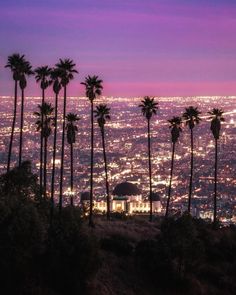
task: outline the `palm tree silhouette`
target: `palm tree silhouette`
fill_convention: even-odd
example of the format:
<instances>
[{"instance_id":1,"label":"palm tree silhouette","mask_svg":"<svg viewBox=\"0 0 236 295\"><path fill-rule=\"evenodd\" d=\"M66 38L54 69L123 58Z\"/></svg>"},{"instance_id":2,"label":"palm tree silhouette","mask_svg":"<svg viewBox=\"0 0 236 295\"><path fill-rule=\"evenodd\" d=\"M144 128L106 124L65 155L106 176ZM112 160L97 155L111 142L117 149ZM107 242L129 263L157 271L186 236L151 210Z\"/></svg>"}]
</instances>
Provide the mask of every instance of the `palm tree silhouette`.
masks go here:
<instances>
[{"instance_id":1,"label":"palm tree silhouette","mask_svg":"<svg viewBox=\"0 0 236 295\"><path fill-rule=\"evenodd\" d=\"M21 55L17 53L16 53L9 56L8 57L8 61L6 65L5 64L5 68L10 68L11 71L13 75L14 85L14 103L13 118L11 132L9 147L8 155L7 168L7 172L9 172L12 152L13 139L14 135L15 126L17 111L17 103L18 87L18 83L21 77L21 72L22 64L25 62L24 55Z\"/></svg>"},{"instance_id":2,"label":"palm tree silhouette","mask_svg":"<svg viewBox=\"0 0 236 295\"><path fill-rule=\"evenodd\" d=\"M52 115L54 109L51 104L51 103L44 102L42 105L38 105L39 111L34 113L37 117L38 119L36 122L37 127L37 131L41 131L44 141L44 190L44 195L46 199L47 193L47 147L48 139L51 134L52 130L52 126L54 125L53 120L54 122Z\"/></svg>"},{"instance_id":3,"label":"palm tree silhouette","mask_svg":"<svg viewBox=\"0 0 236 295\"><path fill-rule=\"evenodd\" d=\"M61 160L60 178L60 182L59 203L59 210L61 214L62 205L63 185L64 162L64 155L65 135L65 121L66 113L67 93L67 86L72 79L74 78L74 73L78 73L76 69L75 71L75 66L76 66L73 61L73 60L68 59L64 59L64 60L60 59L60 62L56 64L56 66L61 72L61 76L60 74L61 80L61 84L64 90L64 99L63 114L63 118L62 139Z\"/></svg>"},{"instance_id":4,"label":"palm tree silhouette","mask_svg":"<svg viewBox=\"0 0 236 295\"><path fill-rule=\"evenodd\" d=\"M80 83L85 86L86 91L86 95L88 98L91 104L91 150L90 179L90 201L89 220L89 224L90 226L94 226L93 219L93 163L94 143L94 139L93 141L94 135L94 128L93 119L94 107L93 102L94 104L94 100L97 96L101 95L103 87L102 84L103 81L98 78L98 76L93 75L95 76L88 76L85 78L85 82Z\"/></svg>"},{"instance_id":5,"label":"palm tree silhouette","mask_svg":"<svg viewBox=\"0 0 236 295\"><path fill-rule=\"evenodd\" d=\"M141 102L141 103L139 106L144 117L146 117L148 125L148 152L149 172L149 192L150 198L149 196L150 202L150 220L151 222L153 218L152 207L152 178L151 159L151 147L150 128L150 121L153 115L156 115L158 107L158 103L154 101L154 97L152 98L148 96L145 96Z\"/></svg>"},{"instance_id":6,"label":"palm tree silhouette","mask_svg":"<svg viewBox=\"0 0 236 295\"><path fill-rule=\"evenodd\" d=\"M21 65L20 74L20 78L19 83L21 90L21 109L20 128L20 135L19 154L19 166L21 165L22 161L22 157L23 139L23 132L24 114L24 93L26 86L27 88L27 83L26 76L34 75L33 74L32 67L30 63L29 62L25 60Z\"/></svg>"},{"instance_id":7,"label":"palm tree silhouette","mask_svg":"<svg viewBox=\"0 0 236 295\"><path fill-rule=\"evenodd\" d=\"M199 116L202 113L197 109L199 108L191 106L187 108L186 108L184 113L183 114L183 119L190 130L191 142L191 154L190 173L190 182L189 187L188 206L188 210L189 214L191 210L191 203L192 191L193 173L193 152L194 148L193 143L193 129L195 126L196 125L200 123L201 119Z\"/></svg>"},{"instance_id":8,"label":"palm tree silhouette","mask_svg":"<svg viewBox=\"0 0 236 295\"><path fill-rule=\"evenodd\" d=\"M215 141L215 165L214 184L214 214L213 221L214 225L216 225L217 219L217 184L218 156L218 142L220 135L221 126L221 122L224 122L225 120L223 117L223 115L224 111L220 109L214 108L213 109L213 110L207 113L211 115L210 120L211 118L211 126L210 128L214 137Z\"/></svg>"},{"instance_id":9,"label":"palm tree silhouette","mask_svg":"<svg viewBox=\"0 0 236 295\"><path fill-rule=\"evenodd\" d=\"M169 206L171 194L171 189L173 172L174 164L175 146L175 145L177 142L180 135L180 133L182 130L180 126L181 126L182 121L181 117L174 117L171 119L167 121L170 123L169 127L171 130L172 151L171 166L170 176L170 180L168 192L168 197L167 201L166 212L165 216L168 217L169 210Z\"/></svg>"},{"instance_id":10,"label":"palm tree silhouette","mask_svg":"<svg viewBox=\"0 0 236 295\"><path fill-rule=\"evenodd\" d=\"M97 106L95 111L94 112L97 119L97 121L101 131L102 143L103 150L103 154L105 169L105 177L106 185L107 205L107 220L111 219L110 218L110 203L109 188L108 175L107 162L105 146L105 132L104 128L106 121L106 120L110 120L110 108L108 108L106 104L101 104Z\"/></svg>"},{"instance_id":11,"label":"palm tree silhouette","mask_svg":"<svg viewBox=\"0 0 236 295\"><path fill-rule=\"evenodd\" d=\"M71 206L73 206L73 144L75 143L76 139L76 134L78 130L77 126L75 125L76 121L80 120L80 119L77 115L77 114L72 113L68 113L66 117L67 123L66 127L67 133L67 141L70 146L70 150L71 168L71 172L70 187L70 191L71 197L70 202L71 200Z\"/></svg>"},{"instance_id":12,"label":"palm tree silhouette","mask_svg":"<svg viewBox=\"0 0 236 295\"><path fill-rule=\"evenodd\" d=\"M40 83L40 87L42 91L42 105L44 104L45 100L45 91L51 84L50 73L51 75L51 68L50 68L47 66L43 66L39 67L34 70L36 82L39 83ZM41 129L40 140L40 194L42 195L43 176L43 136L42 131ZM43 121L43 118L40 119Z\"/></svg>"},{"instance_id":13,"label":"palm tree silhouette","mask_svg":"<svg viewBox=\"0 0 236 295\"><path fill-rule=\"evenodd\" d=\"M61 71L58 69L56 68L51 71L51 78L53 85L53 89L55 96L55 113L54 130L53 149L53 158L52 171L51 190L51 217L53 213L54 203L54 191L55 171L55 167L56 151L57 135L57 131L58 111L58 96L62 86L61 85L61 81L60 76L61 78Z\"/></svg>"}]
</instances>

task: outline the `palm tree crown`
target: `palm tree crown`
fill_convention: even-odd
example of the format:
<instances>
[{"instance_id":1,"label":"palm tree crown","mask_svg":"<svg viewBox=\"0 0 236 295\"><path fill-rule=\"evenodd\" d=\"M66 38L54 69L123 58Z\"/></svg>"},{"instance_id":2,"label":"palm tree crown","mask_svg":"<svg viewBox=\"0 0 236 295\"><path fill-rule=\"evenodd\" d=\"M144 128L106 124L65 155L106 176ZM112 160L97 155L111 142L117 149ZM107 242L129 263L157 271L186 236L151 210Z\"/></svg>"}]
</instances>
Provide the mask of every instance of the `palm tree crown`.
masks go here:
<instances>
[{"instance_id":1,"label":"palm tree crown","mask_svg":"<svg viewBox=\"0 0 236 295\"><path fill-rule=\"evenodd\" d=\"M74 77L74 75L72 75L79 72L75 69L76 64L72 61L74 60L66 59L60 59L60 62L56 64L56 68L60 71L60 75L62 86L66 86Z\"/></svg>"},{"instance_id":2,"label":"palm tree crown","mask_svg":"<svg viewBox=\"0 0 236 295\"><path fill-rule=\"evenodd\" d=\"M96 97L97 96L101 95L102 90L103 88L102 84L103 80L98 79L98 76L95 75L93 76L88 75L85 79L85 82L80 83L85 86L86 90L86 95L89 99L92 102Z\"/></svg>"},{"instance_id":3,"label":"palm tree crown","mask_svg":"<svg viewBox=\"0 0 236 295\"><path fill-rule=\"evenodd\" d=\"M20 66L20 77L19 81L20 87L21 89L25 89L27 85L26 75L27 76L29 76L34 74L33 70L32 72L32 67L30 63L31 62L29 62L25 60L24 61Z\"/></svg>"},{"instance_id":4,"label":"palm tree crown","mask_svg":"<svg viewBox=\"0 0 236 295\"><path fill-rule=\"evenodd\" d=\"M10 68L13 74L13 79L16 81L20 80L21 74L21 70L22 66L25 62L25 56L17 53L15 53L8 57L8 61L6 65L5 64L5 68Z\"/></svg>"},{"instance_id":5,"label":"palm tree crown","mask_svg":"<svg viewBox=\"0 0 236 295\"><path fill-rule=\"evenodd\" d=\"M139 106L141 109L142 114L149 120L151 119L152 115L157 113L158 105L158 103L154 101L154 97L152 98L148 96L145 96L143 100L142 100L140 105Z\"/></svg>"},{"instance_id":6,"label":"palm tree crown","mask_svg":"<svg viewBox=\"0 0 236 295\"><path fill-rule=\"evenodd\" d=\"M167 121L170 123L169 128L171 128L171 133L172 143L176 143L177 142L180 135L180 132L182 132L182 128L180 127L182 123L182 121L181 117L174 117L171 119Z\"/></svg>"},{"instance_id":7,"label":"palm tree crown","mask_svg":"<svg viewBox=\"0 0 236 295\"><path fill-rule=\"evenodd\" d=\"M37 127L37 131L42 130L42 134L44 138L50 136L52 129L50 128L54 125L53 120L52 114L54 109L51 104L51 103L44 102L42 105L38 105L39 111L40 112L34 112L34 113L38 118L38 120L36 122ZM43 121L41 120L43 114Z\"/></svg>"},{"instance_id":8,"label":"palm tree crown","mask_svg":"<svg viewBox=\"0 0 236 295\"><path fill-rule=\"evenodd\" d=\"M67 140L69 144L71 144L75 143L75 136L78 129L76 125L74 125L76 121L79 121L80 119L77 114L72 113L68 113L66 116L67 122L66 128L67 132Z\"/></svg>"},{"instance_id":9,"label":"palm tree crown","mask_svg":"<svg viewBox=\"0 0 236 295\"><path fill-rule=\"evenodd\" d=\"M51 73L52 69L47 66L41 66L43 67L39 67L34 70L36 82L40 82L40 85L41 89L45 89L49 86L50 86L52 82L50 78Z\"/></svg>"},{"instance_id":10,"label":"palm tree crown","mask_svg":"<svg viewBox=\"0 0 236 295\"><path fill-rule=\"evenodd\" d=\"M210 128L215 139L218 140L220 135L221 123L222 122L226 121L225 120L223 117L223 110L215 108L213 108L213 110L207 113L211 115L210 120L211 118L211 126Z\"/></svg>"},{"instance_id":11,"label":"palm tree crown","mask_svg":"<svg viewBox=\"0 0 236 295\"><path fill-rule=\"evenodd\" d=\"M110 120L110 108L108 108L106 104L101 104L97 106L95 112L94 110L95 116L97 119L98 124L100 128L103 128L106 122L106 120Z\"/></svg>"},{"instance_id":12,"label":"palm tree crown","mask_svg":"<svg viewBox=\"0 0 236 295\"><path fill-rule=\"evenodd\" d=\"M195 125L200 123L201 119L199 116L202 113L197 109L199 108L191 106L187 108L186 108L184 113L183 116L184 121L185 119L186 125L188 125L190 129L193 129Z\"/></svg>"},{"instance_id":13,"label":"palm tree crown","mask_svg":"<svg viewBox=\"0 0 236 295\"><path fill-rule=\"evenodd\" d=\"M55 94L59 94L60 91L62 86L61 83L62 70L61 70L58 68L53 68L50 73L50 78L52 82L53 86L53 90Z\"/></svg>"}]
</instances>

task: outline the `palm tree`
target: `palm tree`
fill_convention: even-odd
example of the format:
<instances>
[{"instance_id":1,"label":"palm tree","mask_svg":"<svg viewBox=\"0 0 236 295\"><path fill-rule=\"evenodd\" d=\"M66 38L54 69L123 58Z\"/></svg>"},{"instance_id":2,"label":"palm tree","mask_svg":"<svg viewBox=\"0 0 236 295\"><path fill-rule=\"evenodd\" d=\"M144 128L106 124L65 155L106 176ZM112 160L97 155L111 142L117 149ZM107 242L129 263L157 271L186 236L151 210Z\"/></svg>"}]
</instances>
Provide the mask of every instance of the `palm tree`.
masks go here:
<instances>
[{"instance_id":1,"label":"palm tree","mask_svg":"<svg viewBox=\"0 0 236 295\"><path fill-rule=\"evenodd\" d=\"M60 74L61 80L61 84L64 90L64 97L63 118L62 139L61 161L60 180L59 205L59 210L61 213L62 205L63 186L63 182L64 162L64 155L65 135L65 122L66 112L67 92L67 86L72 79L74 78L74 74L79 72L75 69L75 65L73 61L69 59L63 59L65 60L60 59L60 62L56 64L56 66L61 72L61 76Z\"/></svg>"},{"instance_id":2,"label":"palm tree","mask_svg":"<svg viewBox=\"0 0 236 295\"><path fill-rule=\"evenodd\" d=\"M191 203L192 191L193 173L193 148L194 150L193 143L193 129L195 126L196 125L200 123L201 119L199 116L202 113L197 109L199 108L191 106L187 108L186 108L184 113L183 114L183 118L186 124L189 128L190 129L191 143L191 154L190 173L190 182L189 187L188 206L188 211L190 214L191 208Z\"/></svg>"},{"instance_id":3,"label":"palm tree","mask_svg":"<svg viewBox=\"0 0 236 295\"><path fill-rule=\"evenodd\" d=\"M107 220L111 219L110 218L110 201L109 190L108 175L107 162L105 146L105 135L104 128L106 121L106 120L110 120L110 108L108 108L106 104L101 104L97 106L95 111L94 112L97 119L97 121L101 131L102 143L103 150L103 154L105 169L105 177L106 185L107 205Z\"/></svg>"},{"instance_id":4,"label":"palm tree","mask_svg":"<svg viewBox=\"0 0 236 295\"><path fill-rule=\"evenodd\" d=\"M51 134L52 130L53 122L54 121L52 115L54 109L51 104L51 103L44 102L42 105L38 105L39 111L34 113L38 118L36 122L37 127L37 131L41 131L44 141L44 195L46 198L47 184L47 148L48 138Z\"/></svg>"},{"instance_id":5,"label":"palm tree","mask_svg":"<svg viewBox=\"0 0 236 295\"><path fill-rule=\"evenodd\" d=\"M220 136L221 122L225 121L225 119L223 117L223 110L215 108L213 108L213 110L207 113L211 115L210 120L211 118L211 126L210 128L214 137L215 141L215 166L214 185L214 214L213 221L214 225L216 225L217 219L217 180L218 160L218 141Z\"/></svg>"},{"instance_id":6,"label":"palm tree","mask_svg":"<svg viewBox=\"0 0 236 295\"><path fill-rule=\"evenodd\" d=\"M21 90L21 110L20 129L20 137L19 156L19 166L21 165L22 159L23 137L23 132L24 114L24 93L26 86L27 88L27 83L26 76L34 75L33 74L32 67L30 63L29 62L25 60L21 65L20 72L20 78L19 83Z\"/></svg>"},{"instance_id":7,"label":"palm tree","mask_svg":"<svg viewBox=\"0 0 236 295\"><path fill-rule=\"evenodd\" d=\"M173 172L174 164L175 145L178 140L178 139L182 130L180 126L181 126L182 121L181 117L174 117L168 121L170 124L169 128L171 129L171 133L172 149L171 169L170 174L170 180L168 192L168 196L166 210L166 215L164 216L168 217L169 210L169 206L171 194L171 189Z\"/></svg>"},{"instance_id":8,"label":"palm tree","mask_svg":"<svg viewBox=\"0 0 236 295\"><path fill-rule=\"evenodd\" d=\"M7 166L7 172L9 172L10 168L11 157L12 151L13 140L15 127L16 118L17 110L17 104L18 84L18 80L19 82L21 76L21 72L22 64L25 62L24 55L21 55L17 53L16 53L9 56L8 57L8 61L6 65L5 64L5 68L10 68L11 71L13 75L14 84L14 103L13 118L11 132L9 148Z\"/></svg>"},{"instance_id":9,"label":"palm tree","mask_svg":"<svg viewBox=\"0 0 236 295\"><path fill-rule=\"evenodd\" d=\"M36 82L39 83L40 83L40 87L42 91L42 105L44 104L45 100L45 91L51 84L50 73L51 75L51 68L50 68L47 66L43 66L39 67L34 70ZM43 176L43 136L42 131L41 129L40 140L40 194L42 195ZM43 118L40 119L43 121Z\"/></svg>"},{"instance_id":10,"label":"palm tree","mask_svg":"<svg viewBox=\"0 0 236 295\"><path fill-rule=\"evenodd\" d=\"M73 195L72 197L73 191L73 144L75 143L76 139L76 133L78 130L77 126L75 124L76 120L77 121L81 119L77 116L77 114L72 113L68 113L66 117L67 121L66 129L67 131L67 141L70 146L70 150L71 166L71 177L70 186L71 202L71 206L73 206Z\"/></svg>"},{"instance_id":11,"label":"palm tree","mask_svg":"<svg viewBox=\"0 0 236 295\"><path fill-rule=\"evenodd\" d=\"M53 149L53 160L52 171L51 190L51 215L53 214L54 202L54 191L55 171L55 166L56 152L57 134L58 106L58 96L61 89L61 81L60 77L61 75L61 71L58 69L56 68L51 71L51 79L53 83L53 90L55 94L55 113L54 130Z\"/></svg>"},{"instance_id":12,"label":"palm tree","mask_svg":"<svg viewBox=\"0 0 236 295\"><path fill-rule=\"evenodd\" d=\"M152 179L151 160L151 147L150 128L150 121L153 115L156 115L158 107L158 103L154 101L154 97L152 98L148 96L145 96L141 102L141 103L139 106L144 117L146 117L148 125L148 152L149 172L149 187L150 211L150 220L151 222L153 218L152 209Z\"/></svg>"},{"instance_id":13,"label":"palm tree","mask_svg":"<svg viewBox=\"0 0 236 295\"><path fill-rule=\"evenodd\" d=\"M85 86L86 91L86 95L88 98L91 104L91 153L90 174L90 201L89 220L89 224L90 226L94 226L93 219L93 163L94 143L94 128L93 119L94 107L93 102L94 104L94 100L97 96L101 95L103 87L102 84L103 81L98 78L98 76L93 75L95 76L88 76L85 78L85 82L80 83Z\"/></svg>"}]
</instances>

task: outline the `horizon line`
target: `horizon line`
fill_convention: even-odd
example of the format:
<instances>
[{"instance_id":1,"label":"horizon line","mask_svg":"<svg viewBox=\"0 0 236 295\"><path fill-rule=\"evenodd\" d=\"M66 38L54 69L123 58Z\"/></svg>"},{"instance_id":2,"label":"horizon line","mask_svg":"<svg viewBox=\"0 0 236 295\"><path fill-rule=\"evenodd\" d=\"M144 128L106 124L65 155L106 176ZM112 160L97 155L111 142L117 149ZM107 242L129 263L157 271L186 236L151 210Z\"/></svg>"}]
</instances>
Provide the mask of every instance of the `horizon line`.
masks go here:
<instances>
[{"instance_id":1,"label":"horizon line","mask_svg":"<svg viewBox=\"0 0 236 295\"><path fill-rule=\"evenodd\" d=\"M230 98L234 99L236 98L236 94L234 95L183 95L185 96L177 95L166 96L160 95L144 95L156 98L203 98L201 99L208 98ZM108 95L102 95L97 98L98 100L102 98L108 98L127 99L139 99L145 97L143 96L126 96ZM79 96L73 95L71 96L67 96L67 98L76 98L89 99L85 96L83 96L77 95ZM40 98L43 96L39 95L25 95L25 98ZM0 97L5 98L14 98L14 95L0 95ZM50 95L46 97L49 98L54 98L55 96ZM61 96L58 97L63 97L63 93Z\"/></svg>"}]
</instances>

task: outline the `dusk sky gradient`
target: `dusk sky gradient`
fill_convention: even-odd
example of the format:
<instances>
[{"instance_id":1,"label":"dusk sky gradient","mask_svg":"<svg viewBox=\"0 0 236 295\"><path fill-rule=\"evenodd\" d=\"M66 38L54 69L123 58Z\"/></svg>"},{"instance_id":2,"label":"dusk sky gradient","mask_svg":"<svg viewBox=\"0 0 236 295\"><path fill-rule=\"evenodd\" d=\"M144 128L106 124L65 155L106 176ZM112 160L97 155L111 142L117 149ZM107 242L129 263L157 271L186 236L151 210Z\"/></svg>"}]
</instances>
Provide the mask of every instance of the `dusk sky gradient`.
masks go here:
<instances>
[{"instance_id":1,"label":"dusk sky gradient","mask_svg":"<svg viewBox=\"0 0 236 295\"><path fill-rule=\"evenodd\" d=\"M68 94L73 96L84 95L84 90L80 83L87 74L98 74L104 81L104 95L123 96L141 96L145 95L166 96L211 95L236 95L236 1L224 0L127 0L123 1L103 0L50 0L46 1L22 0L0 0L0 95L13 95L13 85L9 70L4 68L8 55L17 52L24 54L34 67L47 64L52 66L61 58L69 57L75 61L79 73L69 87ZM31 77L26 93L30 95L40 95L39 88Z\"/></svg>"}]
</instances>

